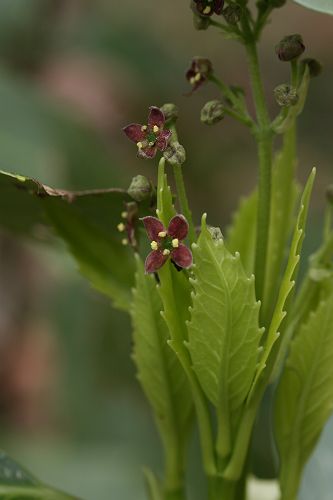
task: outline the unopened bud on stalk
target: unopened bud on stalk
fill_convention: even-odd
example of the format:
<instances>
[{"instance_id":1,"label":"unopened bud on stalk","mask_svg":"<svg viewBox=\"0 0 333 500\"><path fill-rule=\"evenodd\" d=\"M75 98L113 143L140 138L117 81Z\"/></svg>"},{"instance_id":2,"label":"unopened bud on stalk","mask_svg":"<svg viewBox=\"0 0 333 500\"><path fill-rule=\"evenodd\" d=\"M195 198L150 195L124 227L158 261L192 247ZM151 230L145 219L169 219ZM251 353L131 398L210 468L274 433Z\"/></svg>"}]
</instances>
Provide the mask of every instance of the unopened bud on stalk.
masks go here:
<instances>
[{"instance_id":1,"label":"unopened bud on stalk","mask_svg":"<svg viewBox=\"0 0 333 500\"><path fill-rule=\"evenodd\" d=\"M326 196L328 201L332 204L333 204L333 184L332 184L328 186L326 192Z\"/></svg>"},{"instance_id":2,"label":"unopened bud on stalk","mask_svg":"<svg viewBox=\"0 0 333 500\"><path fill-rule=\"evenodd\" d=\"M200 118L202 123L209 125L212 125L222 120L224 116L224 111L223 104L218 100L214 100L207 102L204 106L201 111L201 116Z\"/></svg>"},{"instance_id":3,"label":"unopened bud on stalk","mask_svg":"<svg viewBox=\"0 0 333 500\"><path fill-rule=\"evenodd\" d=\"M310 77L315 77L319 75L322 71L322 66L320 62L315 59L311 58L306 58L300 61L301 67L303 70L306 66L310 69L309 70Z\"/></svg>"},{"instance_id":4,"label":"unopened bud on stalk","mask_svg":"<svg viewBox=\"0 0 333 500\"><path fill-rule=\"evenodd\" d=\"M297 88L291 86L288 84L282 84L277 86L274 90L274 94L276 101L278 105L284 107L288 107L296 104L298 100Z\"/></svg>"},{"instance_id":5,"label":"unopened bud on stalk","mask_svg":"<svg viewBox=\"0 0 333 500\"><path fill-rule=\"evenodd\" d=\"M145 177L141 175L136 175L132 180L127 192L135 201L140 202L149 197L152 193L152 187L150 181Z\"/></svg>"},{"instance_id":6,"label":"unopened bud on stalk","mask_svg":"<svg viewBox=\"0 0 333 500\"><path fill-rule=\"evenodd\" d=\"M232 25L236 25L239 21L241 17L241 7L235 3L230 3L222 12L222 14L227 22Z\"/></svg>"},{"instance_id":7,"label":"unopened bud on stalk","mask_svg":"<svg viewBox=\"0 0 333 500\"><path fill-rule=\"evenodd\" d=\"M184 163L186 159L186 153L184 147L178 142L173 142L173 143L169 145L165 151L163 153L164 158L172 165L180 165Z\"/></svg>"},{"instance_id":8,"label":"unopened bud on stalk","mask_svg":"<svg viewBox=\"0 0 333 500\"><path fill-rule=\"evenodd\" d=\"M178 108L175 104L171 103L166 103L160 108L164 115L166 123L167 122L172 121L176 121L179 113Z\"/></svg>"},{"instance_id":9,"label":"unopened bud on stalk","mask_svg":"<svg viewBox=\"0 0 333 500\"><path fill-rule=\"evenodd\" d=\"M278 56L280 60L286 62L291 61L297 58L304 52L305 48L301 35L297 34L294 34L289 36L284 37L275 47L275 51Z\"/></svg>"}]
</instances>

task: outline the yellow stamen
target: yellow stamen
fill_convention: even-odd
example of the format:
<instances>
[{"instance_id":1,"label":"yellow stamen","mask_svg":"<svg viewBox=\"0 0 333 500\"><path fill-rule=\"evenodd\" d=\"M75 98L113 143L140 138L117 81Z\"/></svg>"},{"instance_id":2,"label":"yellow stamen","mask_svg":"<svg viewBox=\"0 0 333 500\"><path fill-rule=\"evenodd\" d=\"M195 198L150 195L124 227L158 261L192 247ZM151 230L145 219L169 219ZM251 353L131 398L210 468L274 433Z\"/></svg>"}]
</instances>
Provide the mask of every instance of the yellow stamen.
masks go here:
<instances>
[{"instance_id":1,"label":"yellow stamen","mask_svg":"<svg viewBox=\"0 0 333 500\"><path fill-rule=\"evenodd\" d=\"M138 142L137 145L138 149L142 149L143 147L143 143L142 142Z\"/></svg>"},{"instance_id":2,"label":"yellow stamen","mask_svg":"<svg viewBox=\"0 0 333 500\"><path fill-rule=\"evenodd\" d=\"M166 237L166 233L167 235L166 231L162 231L158 233L158 235L161 239L162 238Z\"/></svg>"},{"instance_id":3,"label":"yellow stamen","mask_svg":"<svg viewBox=\"0 0 333 500\"><path fill-rule=\"evenodd\" d=\"M121 217L125 219L128 217L128 212L127 211L123 211L122 213L121 211Z\"/></svg>"},{"instance_id":4,"label":"yellow stamen","mask_svg":"<svg viewBox=\"0 0 333 500\"><path fill-rule=\"evenodd\" d=\"M154 141L153 143L152 141L148 143L149 147L155 146L154 145Z\"/></svg>"},{"instance_id":5,"label":"yellow stamen","mask_svg":"<svg viewBox=\"0 0 333 500\"><path fill-rule=\"evenodd\" d=\"M146 131L147 130L147 126L145 125L144 124L141 128L141 131Z\"/></svg>"},{"instance_id":6,"label":"yellow stamen","mask_svg":"<svg viewBox=\"0 0 333 500\"><path fill-rule=\"evenodd\" d=\"M154 133L157 133L159 131L159 127L156 125L154 125L153 130Z\"/></svg>"},{"instance_id":7,"label":"yellow stamen","mask_svg":"<svg viewBox=\"0 0 333 500\"><path fill-rule=\"evenodd\" d=\"M174 248L178 248L179 246L179 240L180 239L176 238L172 240L172 247Z\"/></svg>"},{"instance_id":8,"label":"yellow stamen","mask_svg":"<svg viewBox=\"0 0 333 500\"><path fill-rule=\"evenodd\" d=\"M206 6L204 10L202 11L204 15L205 14L206 15L210 13L211 12L211 8L210 6Z\"/></svg>"},{"instance_id":9,"label":"yellow stamen","mask_svg":"<svg viewBox=\"0 0 333 500\"><path fill-rule=\"evenodd\" d=\"M151 249L153 250L157 250L158 248L158 243L156 241L152 241L151 244Z\"/></svg>"},{"instance_id":10,"label":"yellow stamen","mask_svg":"<svg viewBox=\"0 0 333 500\"><path fill-rule=\"evenodd\" d=\"M166 249L163 250L163 255L166 256L170 254L170 250Z\"/></svg>"},{"instance_id":11,"label":"yellow stamen","mask_svg":"<svg viewBox=\"0 0 333 500\"><path fill-rule=\"evenodd\" d=\"M201 79L201 75L202 74L198 73L194 76L194 81L197 82Z\"/></svg>"},{"instance_id":12,"label":"yellow stamen","mask_svg":"<svg viewBox=\"0 0 333 500\"><path fill-rule=\"evenodd\" d=\"M125 226L122 222L118 224L117 227L117 228L119 232L123 232L125 230Z\"/></svg>"},{"instance_id":13,"label":"yellow stamen","mask_svg":"<svg viewBox=\"0 0 333 500\"><path fill-rule=\"evenodd\" d=\"M195 77L191 77L190 80L190 84L192 85L196 82Z\"/></svg>"},{"instance_id":14,"label":"yellow stamen","mask_svg":"<svg viewBox=\"0 0 333 500\"><path fill-rule=\"evenodd\" d=\"M128 239L124 238L121 242L123 246L127 246L129 242Z\"/></svg>"}]
</instances>

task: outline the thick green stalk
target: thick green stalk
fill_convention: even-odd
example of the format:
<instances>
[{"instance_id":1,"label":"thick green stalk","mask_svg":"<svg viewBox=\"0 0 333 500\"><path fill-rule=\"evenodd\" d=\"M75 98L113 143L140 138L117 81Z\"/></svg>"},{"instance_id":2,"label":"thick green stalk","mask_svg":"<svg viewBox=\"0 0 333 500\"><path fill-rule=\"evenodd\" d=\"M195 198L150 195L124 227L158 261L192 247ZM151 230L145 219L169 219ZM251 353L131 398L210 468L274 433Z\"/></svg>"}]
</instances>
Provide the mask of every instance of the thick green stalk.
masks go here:
<instances>
[{"instance_id":1,"label":"thick green stalk","mask_svg":"<svg viewBox=\"0 0 333 500\"><path fill-rule=\"evenodd\" d=\"M214 476L208 478L208 500L241 500L236 497L236 483L234 482L224 480L221 476Z\"/></svg>"},{"instance_id":2,"label":"thick green stalk","mask_svg":"<svg viewBox=\"0 0 333 500\"><path fill-rule=\"evenodd\" d=\"M260 71L256 45L254 41L250 40L245 44L248 60L257 119L257 129L255 134L258 145L259 167L258 204L257 227L256 256L255 266L256 288L257 298L262 300L265 282L269 230L271 199L272 153L272 144L273 136L270 125L270 121L266 105Z\"/></svg>"},{"instance_id":3,"label":"thick green stalk","mask_svg":"<svg viewBox=\"0 0 333 500\"><path fill-rule=\"evenodd\" d=\"M186 500L186 495L183 489L179 489L179 490L170 491L166 491L164 495L164 499L167 500Z\"/></svg>"}]
</instances>

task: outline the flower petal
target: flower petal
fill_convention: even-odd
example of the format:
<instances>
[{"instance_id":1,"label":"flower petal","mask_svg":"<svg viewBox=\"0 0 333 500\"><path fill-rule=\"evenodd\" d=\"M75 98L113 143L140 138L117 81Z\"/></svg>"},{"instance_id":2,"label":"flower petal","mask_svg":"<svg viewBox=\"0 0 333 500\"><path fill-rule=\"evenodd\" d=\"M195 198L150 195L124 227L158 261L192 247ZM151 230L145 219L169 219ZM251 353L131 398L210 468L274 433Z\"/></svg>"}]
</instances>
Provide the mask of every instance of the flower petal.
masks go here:
<instances>
[{"instance_id":1,"label":"flower petal","mask_svg":"<svg viewBox=\"0 0 333 500\"><path fill-rule=\"evenodd\" d=\"M159 127L159 128L164 126L165 121L165 117L161 109L157 107L153 106L148 109L150 110L148 118L148 124L150 128L151 128L155 125Z\"/></svg>"},{"instance_id":2,"label":"flower petal","mask_svg":"<svg viewBox=\"0 0 333 500\"><path fill-rule=\"evenodd\" d=\"M179 214L176 214L171 220L169 224L167 232L170 237L173 238L177 238L181 240L185 239L188 233L188 229L189 227L187 221L183 215Z\"/></svg>"},{"instance_id":3,"label":"flower petal","mask_svg":"<svg viewBox=\"0 0 333 500\"><path fill-rule=\"evenodd\" d=\"M155 250L151 252L150 252L147 257L145 261L145 272L148 273L153 273L157 271L157 270L161 268L168 258L168 256L162 254L164 253L160 250Z\"/></svg>"},{"instance_id":4,"label":"flower petal","mask_svg":"<svg viewBox=\"0 0 333 500\"><path fill-rule=\"evenodd\" d=\"M144 147L140 149L138 149L138 156L145 159L151 159L155 157L157 150L156 144L155 146L151 147Z\"/></svg>"},{"instance_id":5,"label":"flower petal","mask_svg":"<svg viewBox=\"0 0 333 500\"><path fill-rule=\"evenodd\" d=\"M146 132L141 130L142 129L142 125L135 123L133 123L123 128L123 130L127 137L132 141L136 143L141 141L145 139L146 135Z\"/></svg>"},{"instance_id":6,"label":"flower petal","mask_svg":"<svg viewBox=\"0 0 333 500\"><path fill-rule=\"evenodd\" d=\"M173 133L169 130L162 130L159 135L157 140L156 143L157 148L161 151L163 151L167 148L168 144L169 141L172 134Z\"/></svg>"},{"instance_id":7,"label":"flower petal","mask_svg":"<svg viewBox=\"0 0 333 500\"><path fill-rule=\"evenodd\" d=\"M221 14L224 4L224 0L215 0L214 5L214 12L219 15L220 14Z\"/></svg>"},{"instance_id":8,"label":"flower petal","mask_svg":"<svg viewBox=\"0 0 333 500\"><path fill-rule=\"evenodd\" d=\"M147 216L140 219L142 220L146 230L148 236L151 241L160 241L160 237L157 235L161 232L165 232L165 229L161 221L155 217L151 216Z\"/></svg>"},{"instance_id":9,"label":"flower petal","mask_svg":"<svg viewBox=\"0 0 333 500\"><path fill-rule=\"evenodd\" d=\"M178 248L173 249L171 252L171 258L175 263L178 266L182 268L189 268L192 264L193 260L191 251L184 245L180 244Z\"/></svg>"}]
</instances>

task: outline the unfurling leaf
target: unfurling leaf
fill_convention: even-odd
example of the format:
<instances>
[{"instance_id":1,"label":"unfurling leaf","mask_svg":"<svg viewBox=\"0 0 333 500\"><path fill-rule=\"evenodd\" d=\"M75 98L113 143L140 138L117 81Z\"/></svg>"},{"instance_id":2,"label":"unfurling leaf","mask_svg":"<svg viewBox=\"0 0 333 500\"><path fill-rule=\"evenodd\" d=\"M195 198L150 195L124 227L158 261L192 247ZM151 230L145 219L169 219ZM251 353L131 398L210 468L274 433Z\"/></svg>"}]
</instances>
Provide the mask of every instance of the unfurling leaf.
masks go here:
<instances>
[{"instance_id":1,"label":"unfurling leaf","mask_svg":"<svg viewBox=\"0 0 333 500\"><path fill-rule=\"evenodd\" d=\"M260 303L255 299L254 277L248 278L241 263L239 253L234 256L224 247L223 240L213 240L207 228L205 215L202 220L202 229L197 244L193 244L194 259L195 263L193 284L194 290L190 321L188 325L189 337L188 347L190 352L194 370L206 395L217 409L219 428L222 441L219 452L225 457L231 450L231 445L239 416L254 377L258 355L258 349L262 331L259 327L259 315Z\"/></svg>"},{"instance_id":2,"label":"unfurling leaf","mask_svg":"<svg viewBox=\"0 0 333 500\"><path fill-rule=\"evenodd\" d=\"M307 322L296 332L285 367L278 387L275 410L276 438L281 461L281 469L280 474L282 491L285 498L295 498L299 485L301 472L315 445L325 424L333 409L333 294L329 299L320 303L316 311L311 313Z\"/></svg>"},{"instance_id":3,"label":"unfurling leaf","mask_svg":"<svg viewBox=\"0 0 333 500\"><path fill-rule=\"evenodd\" d=\"M151 405L161 436L167 457L169 453L178 455L180 471L184 470L182 462L188 435L192 411L192 399L186 376L174 352L168 344L169 334L167 327L161 315L162 304L157 289L155 278L144 273L143 263L137 258L136 286L133 294L133 304L131 310L132 319L134 330L134 349L133 358L138 370L138 378ZM174 485L175 489L180 485Z\"/></svg>"}]
</instances>

